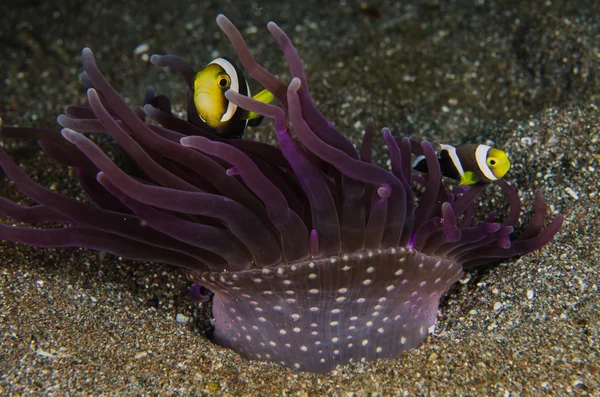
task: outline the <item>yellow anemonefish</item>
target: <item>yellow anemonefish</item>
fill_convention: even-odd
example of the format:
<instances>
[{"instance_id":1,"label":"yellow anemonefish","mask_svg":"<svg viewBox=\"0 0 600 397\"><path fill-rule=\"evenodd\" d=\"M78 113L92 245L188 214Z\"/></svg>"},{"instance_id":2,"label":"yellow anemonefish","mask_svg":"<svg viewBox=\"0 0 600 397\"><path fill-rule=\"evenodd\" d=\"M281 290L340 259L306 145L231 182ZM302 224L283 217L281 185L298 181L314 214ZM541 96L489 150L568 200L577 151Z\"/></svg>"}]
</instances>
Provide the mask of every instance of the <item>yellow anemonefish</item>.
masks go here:
<instances>
[{"instance_id":1,"label":"yellow anemonefish","mask_svg":"<svg viewBox=\"0 0 600 397\"><path fill-rule=\"evenodd\" d=\"M511 166L510 161L504 151L481 144L467 144L456 146L441 144L441 149L438 155L438 159L442 175L460 181L459 185L465 185L484 184L493 182L501 178L507 173ZM427 172L427 164L423 154L416 157L412 164L413 169L422 172Z\"/></svg>"},{"instance_id":2,"label":"yellow anemonefish","mask_svg":"<svg viewBox=\"0 0 600 397\"><path fill-rule=\"evenodd\" d=\"M231 61L226 58L216 58L195 75L193 98L196 109L201 119L209 126L216 129L219 135L229 138L240 138L248 125L253 126L259 125L263 117L255 113L247 111L228 101L224 94L227 90L231 89L245 96L251 96L248 84L241 70ZM268 103L275 98L268 90L263 90L252 98Z\"/></svg>"}]
</instances>

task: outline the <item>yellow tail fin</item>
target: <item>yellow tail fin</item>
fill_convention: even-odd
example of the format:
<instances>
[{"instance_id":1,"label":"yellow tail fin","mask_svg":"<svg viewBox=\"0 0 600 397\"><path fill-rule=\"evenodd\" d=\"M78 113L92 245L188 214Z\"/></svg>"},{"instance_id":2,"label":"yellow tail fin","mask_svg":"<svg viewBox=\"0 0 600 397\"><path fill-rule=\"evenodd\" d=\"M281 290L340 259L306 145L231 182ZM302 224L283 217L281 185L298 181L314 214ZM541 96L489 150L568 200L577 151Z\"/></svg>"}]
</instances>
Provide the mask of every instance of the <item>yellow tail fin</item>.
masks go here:
<instances>
[{"instance_id":1,"label":"yellow tail fin","mask_svg":"<svg viewBox=\"0 0 600 397\"><path fill-rule=\"evenodd\" d=\"M265 103L269 103L273 101L274 99L274 95L269 91L265 89L264 89L252 97L254 98L252 99ZM249 112L248 117L249 121L250 120L258 118L263 116L253 112Z\"/></svg>"}]
</instances>

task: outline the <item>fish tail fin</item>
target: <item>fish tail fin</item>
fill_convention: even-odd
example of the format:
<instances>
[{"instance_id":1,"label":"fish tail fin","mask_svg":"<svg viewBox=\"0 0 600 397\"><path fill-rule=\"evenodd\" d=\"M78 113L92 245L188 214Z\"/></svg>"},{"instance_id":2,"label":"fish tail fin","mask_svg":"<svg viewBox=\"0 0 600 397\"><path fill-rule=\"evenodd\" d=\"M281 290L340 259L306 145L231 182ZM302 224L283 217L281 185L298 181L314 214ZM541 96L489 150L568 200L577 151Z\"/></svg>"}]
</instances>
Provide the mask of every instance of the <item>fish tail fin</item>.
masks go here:
<instances>
[{"instance_id":1,"label":"fish tail fin","mask_svg":"<svg viewBox=\"0 0 600 397\"><path fill-rule=\"evenodd\" d=\"M264 89L252 97L254 98L252 99L265 103L269 103L273 101L274 100L274 96L271 92L266 89ZM253 112L248 112L247 118L250 120L254 121L255 119L259 119L259 120L255 125L259 125L261 120L262 121L263 116ZM249 122L249 126L255 123L250 124Z\"/></svg>"}]
</instances>

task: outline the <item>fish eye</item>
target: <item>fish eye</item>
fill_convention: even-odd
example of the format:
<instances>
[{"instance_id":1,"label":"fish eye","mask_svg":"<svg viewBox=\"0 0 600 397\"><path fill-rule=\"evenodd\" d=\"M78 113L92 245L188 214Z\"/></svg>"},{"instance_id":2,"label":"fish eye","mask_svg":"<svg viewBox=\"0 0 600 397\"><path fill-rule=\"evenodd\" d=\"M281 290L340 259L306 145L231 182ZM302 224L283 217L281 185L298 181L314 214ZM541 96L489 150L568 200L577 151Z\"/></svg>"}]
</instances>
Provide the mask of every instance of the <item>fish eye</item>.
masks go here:
<instances>
[{"instance_id":1,"label":"fish eye","mask_svg":"<svg viewBox=\"0 0 600 397\"><path fill-rule=\"evenodd\" d=\"M489 166L493 166L496 165L497 162L495 158L489 158L488 160L488 164Z\"/></svg>"},{"instance_id":2,"label":"fish eye","mask_svg":"<svg viewBox=\"0 0 600 397\"><path fill-rule=\"evenodd\" d=\"M229 77L227 76L221 76L218 81L218 85L222 88L225 88L229 87L230 81Z\"/></svg>"}]
</instances>

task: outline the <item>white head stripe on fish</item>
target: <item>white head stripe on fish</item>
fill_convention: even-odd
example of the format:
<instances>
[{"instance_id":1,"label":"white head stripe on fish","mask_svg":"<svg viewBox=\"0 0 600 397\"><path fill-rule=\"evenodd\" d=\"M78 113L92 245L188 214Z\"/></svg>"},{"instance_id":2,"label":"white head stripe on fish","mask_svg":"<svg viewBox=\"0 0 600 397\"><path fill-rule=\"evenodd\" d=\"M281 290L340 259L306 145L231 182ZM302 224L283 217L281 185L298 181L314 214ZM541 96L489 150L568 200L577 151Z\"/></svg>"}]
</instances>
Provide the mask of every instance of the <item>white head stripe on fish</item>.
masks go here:
<instances>
[{"instance_id":1,"label":"white head stripe on fish","mask_svg":"<svg viewBox=\"0 0 600 397\"><path fill-rule=\"evenodd\" d=\"M420 155L415 158L415 159L412 163L411 168L415 168L425 157L424 155Z\"/></svg>"},{"instance_id":2,"label":"white head stripe on fish","mask_svg":"<svg viewBox=\"0 0 600 397\"><path fill-rule=\"evenodd\" d=\"M486 145L480 144L476 149L475 154L476 162L479 168L479 169L486 178L492 181L494 181L498 179L493 172L489 167L487 163L487 157L488 151L492 148Z\"/></svg>"},{"instance_id":3,"label":"white head stripe on fish","mask_svg":"<svg viewBox=\"0 0 600 397\"><path fill-rule=\"evenodd\" d=\"M239 93L239 77L235 68L230 62L223 58L217 58L208 64L216 64L220 66L230 78L230 88L235 92ZM232 102L228 101L228 106L220 121L225 122L229 121L233 116L237 110L237 105L233 104Z\"/></svg>"},{"instance_id":4,"label":"white head stripe on fish","mask_svg":"<svg viewBox=\"0 0 600 397\"><path fill-rule=\"evenodd\" d=\"M448 153L458 173L461 178L464 174L464 170L462 166L461 162L457 154L456 148L453 146L444 144L440 144L441 150L446 150Z\"/></svg>"}]
</instances>

